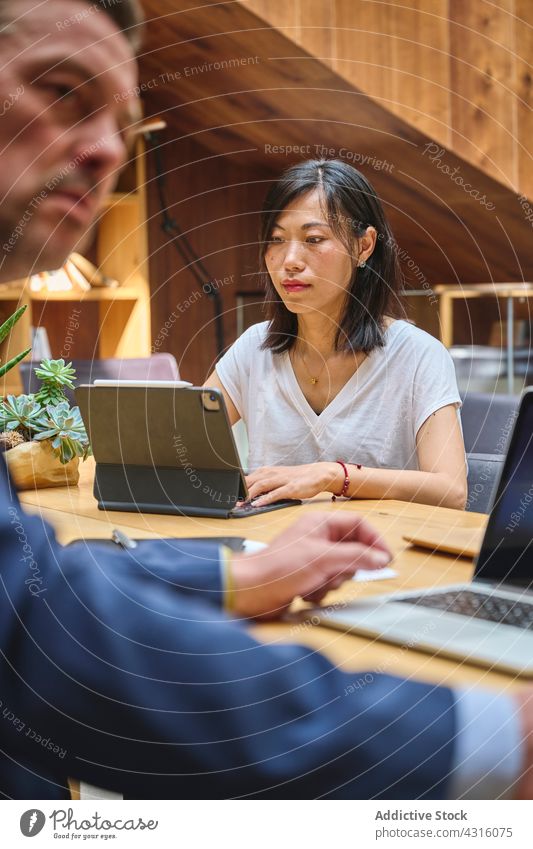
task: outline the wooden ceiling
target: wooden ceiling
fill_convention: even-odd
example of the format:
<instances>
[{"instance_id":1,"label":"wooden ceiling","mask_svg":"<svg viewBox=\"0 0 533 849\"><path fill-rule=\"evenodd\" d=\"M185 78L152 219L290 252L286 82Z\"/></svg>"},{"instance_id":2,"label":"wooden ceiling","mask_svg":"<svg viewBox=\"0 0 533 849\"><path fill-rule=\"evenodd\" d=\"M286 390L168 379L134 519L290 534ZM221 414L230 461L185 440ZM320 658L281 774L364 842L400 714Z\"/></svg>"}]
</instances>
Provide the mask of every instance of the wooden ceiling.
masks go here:
<instances>
[{"instance_id":1,"label":"wooden ceiling","mask_svg":"<svg viewBox=\"0 0 533 849\"><path fill-rule=\"evenodd\" d=\"M161 115L168 123L162 150L166 163L183 166L182 152L190 156L191 141L198 146L198 158L208 151L218 159L222 173L229 156L239 166L244 182L269 181L291 162L320 155L342 158L358 166L373 183L388 212L399 245L425 273L430 284L533 280L532 223L526 220L528 209L515 193L439 145L344 80L237 2L218 3L196 0L192 9L184 0L142 0L148 20L146 40L140 62L146 115ZM299 148L287 156L286 148Z\"/></svg>"}]
</instances>

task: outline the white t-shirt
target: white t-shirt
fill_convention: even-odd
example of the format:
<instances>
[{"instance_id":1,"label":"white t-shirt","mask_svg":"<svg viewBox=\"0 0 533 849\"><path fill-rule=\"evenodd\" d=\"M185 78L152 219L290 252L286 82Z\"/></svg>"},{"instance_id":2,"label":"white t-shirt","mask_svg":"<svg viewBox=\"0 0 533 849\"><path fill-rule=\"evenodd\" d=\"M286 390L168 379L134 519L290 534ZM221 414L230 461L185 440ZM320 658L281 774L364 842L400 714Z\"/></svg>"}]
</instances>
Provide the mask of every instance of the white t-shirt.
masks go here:
<instances>
[{"instance_id":1,"label":"white t-shirt","mask_svg":"<svg viewBox=\"0 0 533 849\"><path fill-rule=\"evenodd\" d=\"M297 465L316 462L341 460L376 468L417 470L416 435L420 427L432 413L447 405L461 406L453 362L446 348L435 338L405 321L396 319L385 332L385 346L374 350L363 362L337 395L319 415L311 407L300 389L288 353L276 354L261 348L269 322L258 323L246 330L216 365L217 374L246 425L250 447L249 471L265 465Z\"/></svg>"}]
</instances>

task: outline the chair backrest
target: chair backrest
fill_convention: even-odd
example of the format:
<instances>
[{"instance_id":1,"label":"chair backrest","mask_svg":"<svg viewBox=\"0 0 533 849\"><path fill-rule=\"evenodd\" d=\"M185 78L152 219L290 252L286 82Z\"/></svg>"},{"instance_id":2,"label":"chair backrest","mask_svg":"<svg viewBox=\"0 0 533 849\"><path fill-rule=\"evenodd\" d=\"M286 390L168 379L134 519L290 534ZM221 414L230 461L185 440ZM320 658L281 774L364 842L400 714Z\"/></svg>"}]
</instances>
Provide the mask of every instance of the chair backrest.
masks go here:
<instances>
[{"instance_id":1,"label":"chair backrest","mask_svg":"<svg viewBox=\"0 0 533 849\"><path fill-rule=\"evenodd\" d=\"M466 511L485 513L489 512L492 496L505 458L505 454L490 454L468 453L467 457L468 465L468 496L466 506Z\"/></svg>"},{"instance_id":2,"label":"chair backrest","mask_svg":"<svg viewBox=\"0 0 533 849\"><path fill-rule=\"evenodd\" d=\"M461 392L488 393L492 391L498 380L504 377L506 373L506 364L505 351L496 347L476 345L455 345L448 348L454 364L458 386Z\"/></svg>"},{"instance_id":3,"label":"chair backrest","mask_svg":"<svg viewBox=\"0 0 533 849\"><path fill-rule=\"evenodd\" d=\"M466 453L500 455L505 455L509 438L518 412L519 396L478 393L466 393L463 397L463 404L461 412L461 417Z\"/></svg>"},{"instance_id":4,"label":"chair backrest","mask_svg":"<svg viewBox=\"0 0 533 849\"><path fill-rule=\"evenodd\" d=\"M78 359L72 360L72 365L76 371L75 385L91 383L96 379L106 379L175 380L179 379L179 371L175 358L169 353L161 352L145 358L103 359L86 360ZM20 366L24 394L30 394L38 391L40 384L35 375L35 369L39 367L39 361L22 362ZM66 395L71 403L75 403L73 391L66 391Z\"/></svg>"}]
</instances>

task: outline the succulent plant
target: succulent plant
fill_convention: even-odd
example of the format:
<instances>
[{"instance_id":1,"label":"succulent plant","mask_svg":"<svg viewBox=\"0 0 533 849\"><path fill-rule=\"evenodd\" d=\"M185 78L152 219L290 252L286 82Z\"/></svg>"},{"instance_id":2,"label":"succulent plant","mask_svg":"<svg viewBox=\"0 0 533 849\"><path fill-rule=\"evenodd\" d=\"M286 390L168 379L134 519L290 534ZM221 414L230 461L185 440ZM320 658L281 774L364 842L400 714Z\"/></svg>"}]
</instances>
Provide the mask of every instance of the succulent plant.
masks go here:
<instances>
[{"instance_id":1,"label":"succulent plant","mask_svg":"<svg viewBox=\"0 0 533 849\"><path fill-rule=\"evenodd\" d=\"M40 417L37 424L38 430L34 436L35 440L51 439L52 449L62 464L66 464L76 456L86 459L90 452L90 445L78 406L70 408L68 401L63 401L55 405L47 405Z\"/></svg>"},{"instance_id":2,"label":"succulent plant","mask_svg":"<svg viewBox=\"0 0 533 849\"><path fill-rule=\"evenodd\" d=\"M39 392L34 395L10 395L0 401L0 431L5 431L0 436L0 450L16 447L17 442L33 440L39 441L50 440L53 451L63 465L76 457L86 458L91 452L88 436L78 407L71 407L63 392L63 387L73 388L72 378L76 376L71 364L66 365L63 359L55 360L44 359L35 373L42 384ZM14 443L12 437L18 437Z\"/></svg>"},{"instance_id":3,"label":"succulent plant","mask_svg":"<svg viewBox=\"0 0 533 849\"><path fill-rule=\"evenodd\" d=\"M27 439L31 439L33 432L37 430L39 426L37 423L42 413L42 408L33 395L19 395L21 396L8 395L0 404L0 429L4 431L19 431Z\"/></svg>"},{"instance_id":4,"label":"succulent plant","mask_svg":"<svg viewBox=\"0 0 533 849\"><path fill-rule=\"evenodd\" d=\"M27 308L26 304L15 311L0 327L0 344L7 337L13 327L24 313ZM17 355L0 367L0 377L3 377L6 373L20 362L31 351L31 347Z\"/></svg>"},{"instance_id":5,"label":"succulent plant","mask_svg":"<svg viewBox=\"0 0 533 849\"><path fill-rule=\"evenodd\" d=\"M23 435L16 431L5 431L0 433L0 452L8 451L16 446L25 442Z\"/></svg>"},{"instance_id":6,"label":"succulent plant","mask_svg":"<svg viewBox=\"0 0 533 849\"><path fill-rule=\"evenodd\" d=\"M74 389L73 379L75 376L75 370L70 363L66 365L63 359L51 360L53 359L42 359L40 367L35 370L35 375L41 382L41 386L36 395L36 399L43 407L52 404L58 404L67 400L63 388Z\"/></svg>"}]
</instances>

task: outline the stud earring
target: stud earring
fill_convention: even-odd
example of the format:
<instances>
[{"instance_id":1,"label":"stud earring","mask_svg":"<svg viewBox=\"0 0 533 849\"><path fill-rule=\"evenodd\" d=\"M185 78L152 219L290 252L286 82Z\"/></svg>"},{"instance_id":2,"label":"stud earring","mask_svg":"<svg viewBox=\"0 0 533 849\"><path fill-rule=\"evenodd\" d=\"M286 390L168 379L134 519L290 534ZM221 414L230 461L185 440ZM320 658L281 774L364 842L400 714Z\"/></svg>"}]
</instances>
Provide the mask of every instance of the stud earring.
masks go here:
<instances>
[{"instance_id":1,"label":"stud earring","mask_svg":"<svg viewBox=\"0 0 533 849\"><path fill-rule=\"evenodd\" d=\"M365 268L366 266L366 261L361 261L363 262L358 263L358 267L361 268Z\"/></svg>"}]
</instances>

